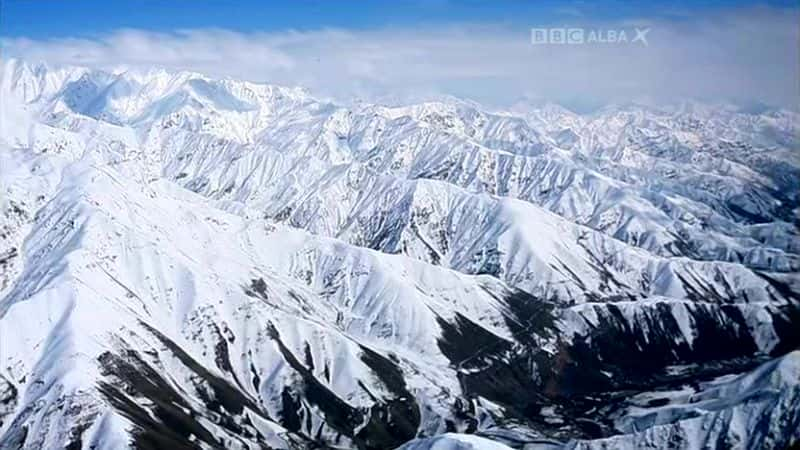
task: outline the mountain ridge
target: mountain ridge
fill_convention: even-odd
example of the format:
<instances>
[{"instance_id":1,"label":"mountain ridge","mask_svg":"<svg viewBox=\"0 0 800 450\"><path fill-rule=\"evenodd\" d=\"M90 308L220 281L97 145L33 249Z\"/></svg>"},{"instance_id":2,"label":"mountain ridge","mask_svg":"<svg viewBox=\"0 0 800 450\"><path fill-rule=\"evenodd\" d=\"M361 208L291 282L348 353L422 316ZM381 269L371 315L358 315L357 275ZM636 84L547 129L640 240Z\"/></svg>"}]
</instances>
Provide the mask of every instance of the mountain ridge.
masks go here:
<instances>
[{"instance_id":1,"label":"mountain ridge","mask_svg":"<svg viewBox=\"0 0 800 450\"><path fill-rule=\"evenodd\" d=\"M303 90L155 70L111 74L89 69L50 70L14 61L3 64L0 169L3 196L0 250L0 448L174 447L281 448L396 448L418 437L411 449L473 439L447 432L477 434L515 448L539 441L569 448L673 444L689 448L700 442L779 448L797 440L797 367L800 251L796 223L799 171L796 115L788 110L748 114L695 106L674 114L634 108L585 117L551 106L541 111L495 114L470 103L435 102L399 107L364 105L352 109L316 100ZM748 398L728 395L751 378L759 381ZM682 393L690 391L709 400L700 407Z\"/></svg>"}]
</instances>

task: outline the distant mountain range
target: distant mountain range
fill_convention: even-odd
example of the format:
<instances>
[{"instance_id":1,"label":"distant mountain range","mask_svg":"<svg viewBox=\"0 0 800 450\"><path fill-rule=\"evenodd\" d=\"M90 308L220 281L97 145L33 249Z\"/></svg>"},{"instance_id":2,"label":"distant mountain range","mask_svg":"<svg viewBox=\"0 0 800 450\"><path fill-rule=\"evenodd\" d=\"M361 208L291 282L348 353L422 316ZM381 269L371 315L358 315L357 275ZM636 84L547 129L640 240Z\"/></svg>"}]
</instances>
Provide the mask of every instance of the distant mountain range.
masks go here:
<instances>
[{"instance_id":1,"label":"distant mountain range","mask_svg":"<svg viewBox=\"0 0 800 450\"><path fill-rule=\"evenodd\" d=\"M346 107L317 100L305 90L158 70L111 73L85 68L50 68L9 59L3 63L0 90L0 449L235 448L481 449L582 448L785 448L800 439L800 113L786 110L743 111L733 106L686 103L661 108L622 104L581 116L556 105L519 103L506 112L490 111L468 101L450 100L392 107L368 104Z\"/></svg>"}]
</instances>

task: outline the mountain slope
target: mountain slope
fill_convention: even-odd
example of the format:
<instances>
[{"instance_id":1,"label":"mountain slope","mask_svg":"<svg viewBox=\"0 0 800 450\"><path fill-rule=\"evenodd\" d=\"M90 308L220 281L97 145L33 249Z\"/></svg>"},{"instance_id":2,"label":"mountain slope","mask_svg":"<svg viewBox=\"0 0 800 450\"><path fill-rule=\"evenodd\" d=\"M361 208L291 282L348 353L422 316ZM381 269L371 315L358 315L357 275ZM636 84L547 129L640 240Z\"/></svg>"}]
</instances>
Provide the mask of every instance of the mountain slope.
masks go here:
<instances>
[{"instance_id":1,"label":"mountain slope","mask_svg":"<svg viewBox=\"0 0 800 450\"><path fill-rule=\"evenodd\" d=\"M796 439L800 294L796 279L800 250L795 225L798 175L796 117L786 110L752 114L695 106L674 111L618 108L583 117L552 106L513 114L487 112L467 103L428 103L399 108L365 105L352 109L319 102L301 90L156 70L114 74L85 69L52 69L9 60L3 67L0 132L0 448L316 448L458 448L481 439L444 433L476 434L516 449L528 444L575 447L736 445L781 448Z\"/></svg>"}]
</instances>

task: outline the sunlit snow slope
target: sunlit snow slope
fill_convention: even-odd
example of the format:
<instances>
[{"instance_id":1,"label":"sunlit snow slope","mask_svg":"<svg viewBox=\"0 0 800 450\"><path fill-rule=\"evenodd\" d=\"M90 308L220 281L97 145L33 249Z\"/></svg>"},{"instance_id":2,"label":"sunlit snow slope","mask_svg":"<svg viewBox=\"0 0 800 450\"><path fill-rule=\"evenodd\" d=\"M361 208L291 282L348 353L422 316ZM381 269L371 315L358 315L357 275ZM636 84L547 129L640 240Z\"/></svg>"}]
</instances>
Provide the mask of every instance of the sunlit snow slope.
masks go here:
<instances>
[{"instance_id":1,"label":"sunlit snow slope","mask_svg":"<svg viewBox=\"0 0 800 450\"><path fill-rule=\"evenodd\" d=\"M2 63L0 100L0 449L236 448L483 449L494 448L783 448L800 442L800 208L800 114L784 110L745 111L729 105L683 104L660 109L624 104L581 116L554 105L516 104L511 112L493 112L456 100L401 106L361 105L349 108L316 100L303 90L158 70L112 73L80 68L52 68L13 60Z\"/></svg>"}]
</instances>

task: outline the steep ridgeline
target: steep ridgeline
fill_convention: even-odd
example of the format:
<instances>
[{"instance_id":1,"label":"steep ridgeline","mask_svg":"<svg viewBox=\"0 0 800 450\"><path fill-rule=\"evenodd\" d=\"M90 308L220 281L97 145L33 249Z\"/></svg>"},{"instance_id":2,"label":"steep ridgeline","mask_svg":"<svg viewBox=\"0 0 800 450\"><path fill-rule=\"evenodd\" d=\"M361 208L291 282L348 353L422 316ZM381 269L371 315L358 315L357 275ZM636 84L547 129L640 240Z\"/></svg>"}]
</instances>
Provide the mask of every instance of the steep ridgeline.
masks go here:
<instances>
[{"instance_id":1,"label":"steep ridgeline","mask_svg":"<svg viewBox=\"0 0 800 450\"><path fill-rule=\"evenodd\" d=\"M780 110L745 112L729 106L690 104L660 109L621 105L583 117L553 105L516 105L511 112L490 112L467 102L452 101L397 107L369 105L347 108L316 100L303 90L156 70L115 74L80 68L55 69L6 60L0 88L0 449L251 448L465 449L470 448L784 448L800 440L800 240L797 229L800 177L798 113Z\"/></svg>"}]
</instances>

